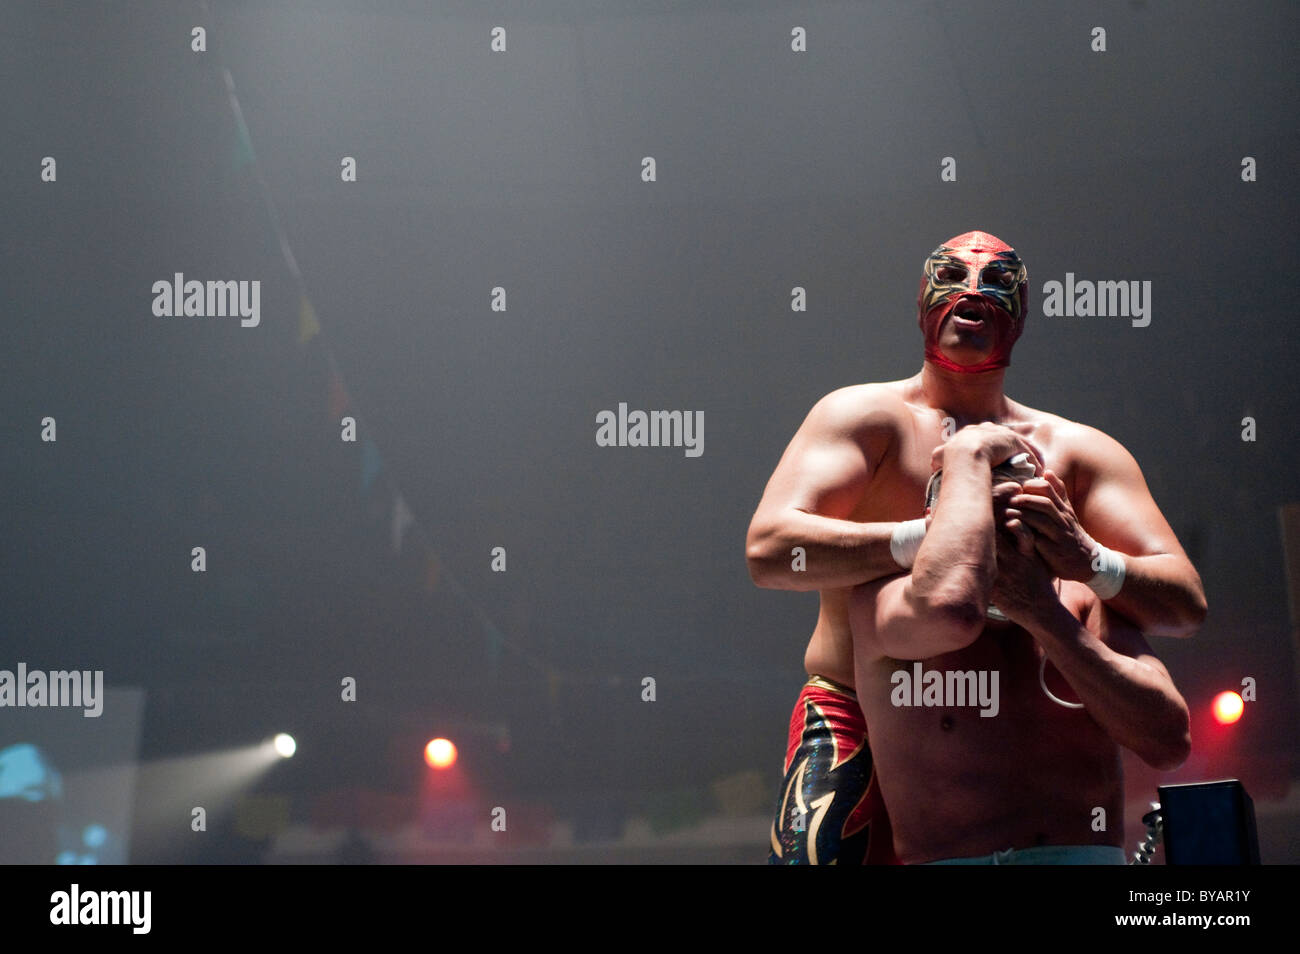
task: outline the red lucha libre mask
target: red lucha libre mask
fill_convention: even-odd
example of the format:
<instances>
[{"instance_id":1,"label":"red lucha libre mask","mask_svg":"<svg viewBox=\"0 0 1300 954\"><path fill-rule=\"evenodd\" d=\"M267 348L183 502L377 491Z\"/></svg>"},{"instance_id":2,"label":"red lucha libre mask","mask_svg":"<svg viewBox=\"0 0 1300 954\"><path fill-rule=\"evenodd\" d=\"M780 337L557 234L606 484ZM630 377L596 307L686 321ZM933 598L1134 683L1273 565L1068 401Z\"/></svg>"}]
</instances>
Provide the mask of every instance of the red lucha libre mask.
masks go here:
<instances>
[{"instance_id":1,"label":"red lucha libre mask","mask_svg":"<svg viewBox=\"0 0 1300 954\"><path fill-rule=\"evenodd\" d=\"M947 370L964 373L976 373L1008 366L1012 348L1022 332L1027 304L1027 271L1014 249L988 233L972 231L955 237L935 249L926 260L918 297L918 320L925 336L925 359ZM960 304L963 311L972 311L987 322L995 343L992 351L985 360L973 365L960 365L945 356L939 348L939 334L945 320Z\"/></svg>"}]
</instances>

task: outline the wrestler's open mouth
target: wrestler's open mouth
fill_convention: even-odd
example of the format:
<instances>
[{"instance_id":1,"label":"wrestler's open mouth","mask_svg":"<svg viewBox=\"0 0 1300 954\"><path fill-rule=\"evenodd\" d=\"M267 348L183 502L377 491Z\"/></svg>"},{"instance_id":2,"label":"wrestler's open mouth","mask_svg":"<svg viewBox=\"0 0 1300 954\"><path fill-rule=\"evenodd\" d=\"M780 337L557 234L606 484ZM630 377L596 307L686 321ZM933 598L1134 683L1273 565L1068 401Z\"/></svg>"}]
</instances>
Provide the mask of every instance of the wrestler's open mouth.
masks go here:
<instances>
[{"instance_id":1,"label":"wrestler's open mouth","mask_svg":"<svg viewBox=\"0 0 1300 954\"><path fill-rule=\"evenodd\" d=\"M986 318L985 311L979 304L963 302L957 305L952 312L953 322L959 327L973 330L981 328L985 324Z\"/></svg>"}]
</instances>

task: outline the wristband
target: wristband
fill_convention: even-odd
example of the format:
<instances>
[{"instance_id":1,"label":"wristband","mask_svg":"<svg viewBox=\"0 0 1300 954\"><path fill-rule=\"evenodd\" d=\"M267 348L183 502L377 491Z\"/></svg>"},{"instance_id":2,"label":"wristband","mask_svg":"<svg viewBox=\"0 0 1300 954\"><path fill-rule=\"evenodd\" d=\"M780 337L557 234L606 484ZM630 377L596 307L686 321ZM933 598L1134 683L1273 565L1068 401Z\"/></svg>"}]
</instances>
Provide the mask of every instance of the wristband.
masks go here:
<instances>
[{"instance_id":1,"label":"wristband","mask_svg":"<svg viewBox=\"0 0 1300 954\"><path fill-rule=\"evenodd\" d=\"M911 568L926 533L926 522L923 517L912 520L899 522L893 531L890 542L890 552L897 563L904 568Z\"/></svg>"},{"instance_id":2,"label":"wristband","mask_svg":"<svg viewBox=\"0 0 1300 954\"><path fill-rule=\"evenodd\" d=\"M1094 550L1092 566L1096 574L1086 584L1103 600L1110 599L1120 592L1126 576L1126 568L1122 554L1097 544Z\"/></svg>"}]
</instances>

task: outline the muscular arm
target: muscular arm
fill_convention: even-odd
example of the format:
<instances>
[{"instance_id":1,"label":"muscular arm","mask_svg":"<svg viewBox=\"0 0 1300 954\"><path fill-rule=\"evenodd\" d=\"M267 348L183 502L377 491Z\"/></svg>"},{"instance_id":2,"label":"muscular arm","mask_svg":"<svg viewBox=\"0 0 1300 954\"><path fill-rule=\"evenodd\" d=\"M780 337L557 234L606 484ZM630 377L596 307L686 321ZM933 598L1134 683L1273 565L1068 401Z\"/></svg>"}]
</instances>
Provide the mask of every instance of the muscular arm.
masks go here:
<instances>
[{"instance_id":1,"label":"muscular arm","mask_svg":"<svg viewBox=\"0 0 1300 954\"><path fill-rule=\"evenodd\" d=\"M1153 499L1135 459L1121 444L1099 431L1088 428L1078 458L1075 504L1080 523L1096 542L1123 554L1126 570L1123 588L1106 605L1132 620L1145 633L1166 636L1190 636L1205 619L1207 608L1202 582Z\"/></svg>"},{"instance_id":2,"label":"muscular arm","mask_svg":"<svg viewBox=\"0 0 1300 954\"><path fill-rule=\"evenodd\" d=\"M849 615L856 653L868 658L924 659L964 648L976 640L984 628L989 596L997 571L994 528L995 504L990 492L991 470L988 459L979 447L955 439L946 449L943 481L931 524L917 554L911 574L855 587L850 597Z\"/></svg>"},{"instance_id":3,"label":"muscular arm","mask_svg":"<svg viewBox=\"0 0 1300 954\"><path fill-rule=\"evenodd\" d=\"M982 628L997 567L994 531L994 503L991 494L991 463L979 448L963 442L964 433L947 446L943 479L931 522L912 567L909 599L922 619L945 619L961 625L966 632L973 627L972 641Z\"/></svg>"},{"instance_id":4,"label":"muscular arm","mask_svg":"<svg viewBox=\"0 0 1300 954\"><path fill-rule=\"evenodd\" d=\"M1000 610L1034 637L1050 661L1072 686L1089 714L1116 743L1130 749L1155 769L1171 770L1184 762L1190 750L1189 717L1187 707L1164 666L1156 659L1140 633L1104 607L1094 593L1081 583L1063 581L1060 598L1056 593L1051 574L1032 541L1020 528L1009 533L999 530L994 536L999 570L992 596ZM1007 520L1007 530L1017 526L1018 519ZM1070 610L1077 606L1078 617Z\"/></svg>"},{"instance_id":5,"label":"muscular arm","mask_svg":"<svg viewBox=\"0 0 1300 954\"><path fill-rule=\"evenodd\" d=\"M1048 658L1074 689L1087 712L1117 744L1127 747L1153 768L1169 772L1181 765L1191 751L1189 711L1165 667L1156 658L1141 634L1100 604L1093 594L1084 608L1082 622L1055 598L1035 617L1022 623L1042 646Z\"/></svg>"},{"instance_id":6,"label":"muscular arm","mask_svg":"<svg viewBox=\"0 0 1300 954\"><path fill-rule=\"evenodd\" d=\"M897 424L898 398L869 387L845 388L827 395L814 407L787 448L767 486L747 532L746 557L752 580L761 587L803 591L848 586L898 572L900 568L890 553L890 541L896 522L861 523L847 519L859 504L877 464L892 441ZM806 570L792 568L792 549L801 546L806 553Z\"/></svg>"}]
</instances>

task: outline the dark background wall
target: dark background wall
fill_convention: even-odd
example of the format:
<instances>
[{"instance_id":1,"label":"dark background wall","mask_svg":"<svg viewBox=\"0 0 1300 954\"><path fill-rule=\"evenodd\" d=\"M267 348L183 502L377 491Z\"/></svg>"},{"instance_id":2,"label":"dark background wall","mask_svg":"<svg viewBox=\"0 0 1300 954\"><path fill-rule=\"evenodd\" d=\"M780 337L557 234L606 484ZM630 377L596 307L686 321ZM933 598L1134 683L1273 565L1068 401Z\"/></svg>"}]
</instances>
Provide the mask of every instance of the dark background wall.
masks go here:
<instances>
[{"instance_id":1,"label":"dark background wall","mask_svg":"<svg viewBox=\"0 0 1300 954\"><path fill-rule=\"evenodd\" d=\"M295 822L326 793L355 786L401 795L421 785L420 745L439 731L458 737L474 797L617 833L624 818L709 816L737 785L767 810L817 597L755 589L743 561L745 527L781 451L814 401L837 386L913 375L922 359L914 302L921 261L943 238L977 227L1013 243L1029 267L1032 310L1006 382L1013 399L1102 428L1129 448L1205 580L1212 614L1196 639L1157 644L1194 710L1253 675L1260 696L1227 745L1200 749L1180 779L1240 774L1260 797L1282 798L1294 771L1295 685L1277 507L1297 499L1295 274L1298 18L1292 4L742 3L283 3L9 4L0 38L5 122L0 144L4 318L0 371L4 548L0 666L104 669L109 683L146 690L142 760L244 746L284 727L298 735L301 754L258 780L259 791L289 795ZM262 322L153 317L151 285L180 271L188 278L261 280ZM619 406L704 411L704 453L596 446L594 414ZM1042 316L1042 284L1076 277L1153 282L1152 323ZM333 375L381 461L363 493L357 445L341 444L328 390ZM234 850L140 831L138 860L210 860ZM254 152L242 151L220 68L233 75ZM416 522L394 555L389 516L399 493ZM302 288L287 271L267 199L272 199L302 274ZM303 288L323 330L299 343ZM58 159L58 183L39 181L41 157ZM357 157L358 183L340 182L341 157ZM208 548L208 572L189 571L193 545ZM43 416L58 419L58 443L38 440ZM791 286L808 289L808 312L789 310ZM358 702L339 701L341 677L358 679ZM491 27L507 28L507 53L489 51ZM809 52L790 52L793 26L807 28ZM193 26L208 28L208 52L190 51ZM490 571L492 547L508 550L506 573ZM657 679L657 702L640 701L642 677ZM1244 156L1258 160L1258 182L1240 180ZM645 155L658 161L658 182L639 179ZM944 156L957 159L957 182L940 181ZM507 288L508 311L488 307L496 285ZM1242 417L1257 419L1258 440L1242 442ZM1106 28L1106 52L1090 50L1095 26Z\"/></svg>"}]
</instances>

